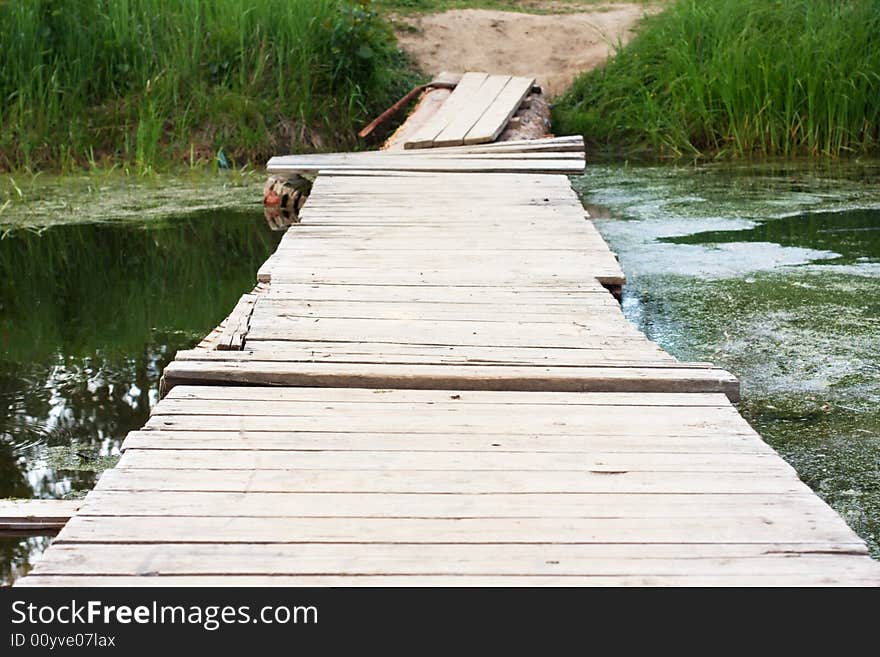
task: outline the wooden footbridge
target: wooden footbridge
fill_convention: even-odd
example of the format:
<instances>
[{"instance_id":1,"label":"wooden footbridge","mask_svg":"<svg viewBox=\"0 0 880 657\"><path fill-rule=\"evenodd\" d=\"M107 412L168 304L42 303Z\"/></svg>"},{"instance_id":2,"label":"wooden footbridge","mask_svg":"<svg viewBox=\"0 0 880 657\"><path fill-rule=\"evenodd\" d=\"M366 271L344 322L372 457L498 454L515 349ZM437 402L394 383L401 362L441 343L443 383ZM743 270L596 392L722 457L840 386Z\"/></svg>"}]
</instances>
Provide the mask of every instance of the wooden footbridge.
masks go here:
<instances>
[{"instance_id":1,"label":"wooden footbridge","mask_svg":"<svg viewBox=\"0 0 880 657\"><path fill-rule=\"evenodd\" d=\"M258 285L199 347L179 353L164 373L163 396L146 426L126 438L119 466L106 472L21 585L855 585L880 583L880 568L854 533L745 422L735 409L738 381L709 363L679 363L628 323L614 297L625 280L616 259L588 219L566 176L583 171L582 141L563 138L406 152L274 158L269 170L318 175L301 217L258 273Z\"/></svg>"}]
</instances>

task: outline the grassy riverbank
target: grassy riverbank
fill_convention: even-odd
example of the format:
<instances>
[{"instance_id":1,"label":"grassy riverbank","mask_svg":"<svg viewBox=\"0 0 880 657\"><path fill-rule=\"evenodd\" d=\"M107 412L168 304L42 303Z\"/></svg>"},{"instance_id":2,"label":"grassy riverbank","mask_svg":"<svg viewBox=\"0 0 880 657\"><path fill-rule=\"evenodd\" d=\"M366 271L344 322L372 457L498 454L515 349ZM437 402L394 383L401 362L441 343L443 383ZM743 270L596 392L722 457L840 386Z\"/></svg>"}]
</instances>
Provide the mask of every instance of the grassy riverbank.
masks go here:
<instances>
[{"instance_id":1,"label":"grassy riverbank","mask_svg":"<svg viewBox=\"0 0 880 657\"><path fill-rule=\"evenodd\" d=\"M880 4L866 0L678 0L660 14L646 19L637 37L602 68L581 76L560 100L554 111L554 128L559 133L583 133L595 150L614 156L641 154L653 157L731 157L864 154L877 153L880 136L880 39Z\"/></svg>"},{"instance_id":2,"label":"grassy riverbank","mask_svg":"<svg viewBox=\"0 0 880 657\"><path fill-rule=\"evenodd\" d=\"M69 170L86 165L126 164L139 170L212 161L220 149L235 163L262 159L281 150L353 148L355 130L409 86L414 77L385 22L370 10L370 3L347 0L83 0L66 3L12 0L0 4L0 97L0 170L47 168Z\"/></svg>"}]
</instances>

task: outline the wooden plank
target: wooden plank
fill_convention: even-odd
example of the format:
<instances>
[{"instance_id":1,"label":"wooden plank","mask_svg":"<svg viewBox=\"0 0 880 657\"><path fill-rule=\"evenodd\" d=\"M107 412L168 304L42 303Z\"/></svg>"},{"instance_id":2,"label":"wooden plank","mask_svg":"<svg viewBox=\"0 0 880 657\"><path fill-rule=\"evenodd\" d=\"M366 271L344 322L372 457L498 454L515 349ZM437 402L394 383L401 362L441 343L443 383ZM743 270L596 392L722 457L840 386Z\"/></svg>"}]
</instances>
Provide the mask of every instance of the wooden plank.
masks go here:
<instances>
[{"instance_id":1,"label":"wooden plank","mask_svg":"<svg viewBox=\"0 0 880 657\"><path fill-rule=\"evenodd\" d=\"M495 153L506 152L510 153L547 152L561 153L568 152L584 152L584 141L582 135L575 135L529 140L515 140L451 147L432 147L429 153ZM417 153L420 151L410 151L410 153Z\"/></svg>"},{"instance_id":2,"label":"wooden plank","mask_svg":"<svg viewBox=\"0 0 880 657\"><path fill-rule=\"evenodd\" d=\"M736 420L726 415L712 413L681 421L676 426L659 428L645 418L629 424L618 419L623 410L611 408L601 415L594 415L592 421L567 420L554 423L550 426L525 416L517 416L515 421L500 413L493 413L480 422L464 416L469 414L437 413L423 419L408 412L398 412L384 419L380 416L360 417L350 421L332 414L303 416L256 416L204 415L164 415L151 417L145 425L146 430L207 431L233 430L242 432L263 431L325 431L333 433L378 433L432 433L439 430L437 423L442 422L442 429L456 434L507 435L531 435L537 433L548 435L564 435L594 431L602 435L631 437L655 435L661 431L680 436L703 435L709 432L736 432ZM485 420L495 423L487 428ZM385 407L381 412L388 413L391 409ZM535 413L542 410L537 406ZM644 415L652 416L653 412Z\"/></svg>"},{"instance_id":3,"label":"wooden plank","mask_svg":"<svg viewBox=\"0 0 880 657\"><path fill-rule=\"evenodd\" d=\"M396 160L390 156L377 161L366 160L349 163L328 164L310 159L306 156L291 156L291 159L283 163L273 159L268 162L266 168L267 172L277 174L315 175L324 172L355 171L418 171L423 172L492 173L517 172L522 173L556 173L574 175L583 173L585 166L584 159L548 158L528 160L517 159L465 158L412 158L406 157Z\"/></svg>"},{"instance_id":4,"label":"wooden plank","mask_svg":"<svg viewBox=\"0 0 880 657\"><path fill-rule=\"evenodd\" d=\"M226 320L224 328L220 335L215 347L219 350L242 350L248 330L249 319L258 296L254 294L244 294L240 299Z\"/></svg>"},{"instance_id":5,"label":"wooden plank","mask_svg":"<svg viewBox=\"0 0 880 657\"><path fill-rule=\"evenodd\" d=\"M451 159L467 160L471 159L486 160L542 160L546 159L569 160L577 160L584 159L584 154L579 151L533 150L513 149L475 150L459 148L433 148L429 150L412 151L402 154L398 152L374 151L328 153L316 153L276 156L270 159L270 163L274 166L297 164L305 162L330 165L385 162L410 162L422 160ZM452 127L448 126L444 133Z\"/></svg>"},{"instance_id":6,"label":"wooden plank","mask_svg":"<svg viewBox=\"0 0 880 657\"><path fill-rule=\"evenodd\" d=\"M319 394L322 388L297 387L295 391L279 390L274 398L270 387L253 388L254 396L248 396L246 388L223 395L224 387L208 388L204 395L177 396L173 393L153 409L151 416L216 414L243 417L254 415L274 415L291 418L326 417L330 421L344 414L349 421L362 418L370 422L375 416L390 413L389 406L393 406L395 413L418 413L436 423L447 417L456 422L463 418L473 426L494 422L498 416L510 418L511 422L527 420L530 426L548 428L573 420L582 424L619 416L621 407L638 411L650 409L655 431L666 425L673 428L687 427L696 422L704 422L707 431L716 426L750 427L731 404L715 404L713 400L722 398L720 394L707 393L697 398L707 402L677 403L673 401L694 393L645 394L624 392L615 394L590 392L564 394L566 398L583 396L583 401L541 403L559 392L473 391L426 389L363 389L357 386L337 386L322 401ZM618 425L636 427L647 424L642 416L618 418ZM346 388L357 394L350 397L339 394ZM646 399L626 403L627 398L640 396ZM522 398L537 394L535 403ZM472 397L486 402L461 402ZM318 398L310 401L309 393ZM547 417L548 410L552 410L552 417ZM418 398L420 392L428 398Z\"/></svg>"},{"instance_id":7,"label":"wooden plank","mask_svg":"<svg viewBox=\"0 0 880 657\"><path fill-rule=\"evenodd\" d=\"M708 407L721 409L730 419L739 417L724 395L720 393L658 393L647 395L636 393L577 393L537 392L459 391L455 393L427 390L342 388L281 388L226 386L191 386L181 385L170 392L165 401L156 410L167 408L171 400L304 402L326 409L328 405L343 402L350 404L423 404L436 408L449 407L490 406L509 413L511 405L522 410L522 414L547 413L541 406L560 407L564 410L583 406L623 406L639 412L655 407ZM708 363L694 363L695 367L713 367ZM546 420L547 425L552 425L554 420ZM739 425L747 427L747 422Z\"/></svg>"},{"instance_id":8,"label":"wooden plank","mask_svg":"<svg viewBox=\"0 0 880 657\"><path fill-rule=\"evenodd\" d=\"M778 490L771 493L739 494L725 493L703 494L645 493L609 494L571 493L423 494L374 492L311 492L307 493L233 492L214 492L134 491L93 490L85 499L78 515L99 516L170 516L227 518L236 517L325 517L472 518L687 518L714 517L723 518L762 517L766 514L788 514L792 516L816 516L823 522L844 522L813 493L804 488L806 492L781 495Z\"/></svg>"},{"instance_id":9,"label":"wooden plank","mask_svg":"<svg viewBox=\"0 0 880 657\"><path fill-rule=\"evenodd\" d=\"M371 270L351 268L328 271L316 271L311 268L290 268L281 266L273 262L268 269L261 269L260 282L285 283L304 283L321 284L336 283L346 285L361 284L365 285L458 286L476 286L483 282L500 287L533 285L540 288L555 284L562 286L570 285L578 279L573 273L568 275L548 274L538 277L529 277L526 272L489 271L483 277L477 268L466 271L442 270ZM622 276L618 275L619 267L608 265L605 269L594 269L595 280L605 284L612 283L623 285Z\"/></svg>"},{"instance_id":10,"label":"wooden plank","mask_svg":"<svg viewBox=\"0 0 880 657\"><path fill-rule=\"evenodd\" d=\"M161 546L122 544L60 544L47 551L33 569L36 574L83 574L116 575L162 573L173 575L214 574L218 572L243 575L262 574L290 575L319 574L336 575L343 563L347 574L380 575L386 574L551 575L711 575L719 573L750 576L757 572L800 575L837 573L877 578L880 566L869 559L849 554L850 545L837 546L838 556L832 560L826 555L798 554L798 544L768 544L636 545L632 544L594 545L525 545L295 544L166 544Z\"/></svg>"},{"instance_id":11,"label":"wooden plank","mask_svg":"<svg viewBox=\"0 0 880 657\"><path fill-rule=\"evenodd\" d=\"M587 279L569 287L523 287L457 286L453 287L441 286L373 285L359 284L273 283L266 293L266 297L297 298L308 300L339 301L391 302L507 304L560 303L580 303L592 295L609 296L607 290L597 283Z\"/></svg>"},{"instance_id":12,"label":"wooden plank","mask_svg":"<svg viewBox=\"0 0 880 657\"><path fill-rule=\"evenodd\" d=\"M616 301L609 295L590 295L576 302L558 303L505 304L493 303L450 303L415 301L411 302L379 301L366 302L357 300L341 301L306 299L277 294L265 295L261 301L261 311L319 317L333 317L364 316L372 318L411 318L415 316L430 318L451 318L485 321L501 316L507 321L532 315L537 316L529 321L540 322L548 319L558 322L557 317L568 317L572 315L594 315L626 321Z\"/></svg>"},{"instance_id":13,"label":"wooden plank","mask_svg":"<svg viewBox=\"0 0 880 657\"><path fill-rule=\"evenodd\" d=\"M96 490L157 491L174 491L182 493L205 492L252 494L365 493L436 495L468 494L481 495L517 494L675 494L701 495L719 493L735 495L808 493L808 489L793 476L769 472L759 477L754 471L722 473L717 468L682 476L682 469L666 473L624 472L617 475L583 470L509 471L454 471L365 469L361 470L267 469L273 458L292 455L288 452L246 452L218 451L224 458L218 458L214 469L205 469L203 457L196 460L192 455L200 453L192 449L178 454L164 450L152 450L148 455L139 450L129 450L120 466L123 470L116 474L109 474ZM174 469L171 457L193 459L193 469ZM332 454L358 457L355 453L335 452ZM347 515L341 507L338 514Z\"/></svg>"},{"instance_id":14,"label":"wooden plank","mask_svg":"<svg viewBox=\"0 0 880 657\"><path fill-rule=\"evenodd\" d=\"M548 518L501 519L371 518L279 518L269 522L259 518L231 518L221 523L211 517L77 517L68 524L55 540L55 544L68 543L394 543L527 544L676 543L680 544L772 543L784 536L787 543L809 546L816 552L827 546L850 544L854 551L864 551L864 546L853 542L851 532L836 524L832 526L802 517L789 518L777 514L773 519L749 517L731 519L721 518L604 519L574 518L564 521Z\"/></svg>"},{"instance_id":15,"label":"wooden plank","mask_svg":"<svg viewBox=\"0 0 880 657\"><path fill-rule=\"evenodd\" d=\"M377 364L285 363L267 361L231 362L174 361L166 368L164 378L168 389L180 384L196 383L336 387L429 389L446 390L507 390L573 392L724 392L733 401L739 400L739 382L724 370L677 368L549 367L438 365L412 365L403 370L398 366Z\"/></svg>"},{"instance_id":16,"label":"wooden plank","mask_svg":"<svg viewBox=\"0 0 880 657\"><path fill-rule=\"evenodd\" d=\"M198 575L174 576L150 574L145 576L129 575L118 576L96 575L32 575L16 582L15 586L28 587L164 587L168 586L191 587L261 587L276 586L299 587L488 587L535 587L539 586L568 587L610 587L633 586L669 587L673 586L704 587L737 586L760 587L777 586L796 587L845 586L851 587L878 586L878 578L872 574L835 572L834 565L837 557L829 557L827 570L810 574L790 574L774 572L745 574L675 575L568 576L563 575L487 576L461 575L381 575L377 576L315 575L292 576L278 575Z\"/></svg>"},{"instance_id":17,"label":"wooden plank","mask_svg":"<svg viewBox=\"0 0 880 657\"><path fill-rule=\"evenodd\" d=\"M582 393L586 398L583 402L534 404L528 401L515 401L531 393L514 394L498 391L497 395L510 395L510 403L461 403L461 394L445 393L431 389L433 401L391 397L397 390L387 393L373 393L372 400L335 398L333 394L321 402L312 401L307 398L276 398L254 399L226 397L182 398L168 397L153 409L152 416L181 415L278 416L295 418L345 415L349 419L371 417L388 413L419 413L433 421L435 415L447 417L466 417L476 425L480 423L491 424L499 416L513 417L552 412L552 418L538 418L535 423L550 426L569 419L590 420L613 416L623 408L637 410L650 408L658 430L667 424L673 428L684 421L709 419L729 421L740 427L748 427L747 422L735 420L738 415L732 405L688 403L675 404L662 401L629 404L614 403L613 399L626 399L631 394L621 393ZM713 399L717 396L706 394L702 398ZM607 394L613 398L608 401L601 400ZM686 393L670 396L687 397ZM629 424L640 423L630 419ZM547 396L554 393L539 393Z\"/></svg>"},{"instance_id":18,"label":"wooden plank","mask_svg":"<svg viewBox=\"0 0 880 657\"><path fill-rule=\"evenodd\" d=\"M455 89L432 118L415 134L403 144L405 149L432 147L434 138L446 127L460 109L479 88L488 76L481 72L466 72L458 83Z\"/></svg>"},{"instance_id":19,"label":"wooden plank","mask_svg":"<svg viewBox=\"0 0 880 657\"><path fill-rule=\"evenodd\" d=\"M249 343L247 350L218 352L201 349L178 351L175 358L182 361L243 362L254 360L266 361L350 364L361 363L393 365L423 364L428 365L488 365L531 366L538 365L561 366L598 366L640 368L681 366L691 369L703 369L707 364L678 363L669 355L648 345L636 352L630 343L619 343L615 347L597 346L593 348L552 349L526 348L511 349L492 347L438 347L430 345L391 345L379 343L326 343L255 340Z\"/></svg>"},{"instance_id":20,"label":"wooden plank","mask_svg":"<svg viewBox=\"0 0 880 657\"><path fill-rule=\"evenodd\" d=\"M636 342L649 342L636 328L622 320L609 331L608 322L599 317L586 316L575 321L522 322L499 320L471 320L428 318L359 318L307 317L269 311L255 313L250 319L249 340L338 340L436 344L483 344L575 347L627 336Z\"/></svg>"},{"instance_id":21,"label":"wooden plank","mask_svg":"<svg viewBox=\"0 0 880 657\"><path fill-rule=\"evenodd\" d=\"M287 470L353 471L370 473L384 471L442 472L446 475L452 472L480 471L483 478L491 472L516 472L515 480L526 479L525 472L552 473L553 491L564 491L556 473L577 473L573 478L587 485L599 486L603 492L608 488L614 491L632 492L627 486L677 486L680 476L661 476L656 473L693 473L683 485L689 488L697 473L717 473L722 480L724 475L748 474L751 482L761 477L795 476L791 466L774 454L688 454L597 452L447 452L373 451L239 450L188 449L143 450L128 448L121 458L118 467L134 469L176 469ZM664 488L659 492L676 492Z\"/></svg>"},{"instance_id":22,"label":"wooden plank","mask_svg":"<svg viewBox=\"0 0 880 657\"><path fill-rule=\"evenodd\" d=\"M465 137L473 126L477 123L492 105L511 79L509 75L489 75L478 89L467 101L439 134L434 138L432 147L454 146L463 145Z\"/></svg>"},{"instance_id":23,"label":"wooden plank","mask_svg":"<svg viewBox=\"0 0 880 657\"><path fill-rule=\"evenodd\" d=\"M80 506L80 500L7 500L0 500L0 532L38 532L47 531L54 532L61 528Z\"/></svg>"},{"instance_id":24,"label":"wooden plank","mask_svg":"<svg viewBox=\"0 0 880 657\"><path fill-rule=\"evenodd\" d=\"M534 83L533 78L512 77L479 119L467 133L463 140L464 145L476 144L494 141L501 133L522 102L529 93Z\"/></svg>"},{"instance_id":25,"label":"wooden plank","mask_svg":"<svg viewBox=\"0 0 880 657\"><path fill-rule=\"evenodd\" d=\"M624 441L620 437L590 434L514 436L483 435L444 433L415 433L409 434L302 432L176 431L135 431L128 434L122 444L122 449L159 449L270 450L375 451L492 452L537 453L543 452L580 453L587 452L661 454L728 454L735 453L768 454L774 452L767 444L750 434L731 432L726 434L693 436L658 435L634 437Z\"/></svg>"}]
</instances>

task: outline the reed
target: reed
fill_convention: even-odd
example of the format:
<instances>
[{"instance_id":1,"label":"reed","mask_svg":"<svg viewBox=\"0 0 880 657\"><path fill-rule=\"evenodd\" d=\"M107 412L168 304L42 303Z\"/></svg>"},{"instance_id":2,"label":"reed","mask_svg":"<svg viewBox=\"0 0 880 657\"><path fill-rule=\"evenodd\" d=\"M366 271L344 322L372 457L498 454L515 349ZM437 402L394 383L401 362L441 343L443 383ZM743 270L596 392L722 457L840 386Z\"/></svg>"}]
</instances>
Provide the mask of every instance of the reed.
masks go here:
<instances>
[{"instance_id":1,"label":"reed","mask_svg":"<svg viewBox=\"0 0 880 657\"><path fill-rule=\"evenodd\" d=\"M220 148L235 161L260 160L276 152L352 147L354 129L398 94L413 77L386 24L371 10L369 0L6 0L0 8L0 169L52 167L63 169L108 161L135 164L140 171L171 162L212 161Z\"/></svg>"},{"instance_id":2,"label":"reed","mask_svg":"<svg viewBox=\"0 0 880 657\"><path fill-rule=\"evenodd\" d=\"M557 132L582 134L595 151L605 155L644 155L658 157L733 157L866 154L878 152L880 125L880 3L873 0L677 0L662 13L645 19L636 38L618 51L605 67L580 76L554 107L554 121Z\"/></svg>"}]
</instances>

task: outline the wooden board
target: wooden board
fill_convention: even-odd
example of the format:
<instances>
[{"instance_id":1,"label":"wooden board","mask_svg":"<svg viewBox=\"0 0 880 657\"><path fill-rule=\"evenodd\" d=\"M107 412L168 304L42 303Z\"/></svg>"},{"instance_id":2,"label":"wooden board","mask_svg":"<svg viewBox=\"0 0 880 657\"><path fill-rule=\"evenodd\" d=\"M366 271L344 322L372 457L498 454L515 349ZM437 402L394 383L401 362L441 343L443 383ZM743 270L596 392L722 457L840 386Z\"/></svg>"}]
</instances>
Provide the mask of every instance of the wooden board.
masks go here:
<instances>
[{"instance_id":1,"label":"wooden board","mask_svg":"<svg viewBox=\"0 0 880 657\"><path fill-rule=\"evenodd\" d=\"M864 583L877 585L877 566L867 556L848 554L845 546L828 546L828 552L837 552L837 559L828 559L829 554L789 556L804 546L796 544L737 544L671 545L655 544L567 545L545 544L514 545L338 544L180 544L151 545L131 544L59 544L46 552L34 571L42 575L65 574L96 575L206 575L220 572L236 575L272 574L281 575L337 575L342 569L348 576L371 575L447 575L513 576L534 575L603 576L649 575L708 576L723 572L733 576L752 576L757 572L771 572L781 575L828 577L835 574L864 577Z\"/></svg>"},{"instance_id":2,"label":"wooden board","mask_svg":"<svg viewBox=\"0 0 880 657\"><path fill-rule=\"evenodd\" d=\"M574 175L583 173L585 166L584 160L580 158L556 158L552 157L528 159L523 159L518 157L494 158L476 156L455 158L451 157L425 157L415 158L406 156L396 157L392 155L381 158L367 158L350 161L328 162L319 158L312 158L306 155L290 156L283 162L271 158L267 165L267 172L274 174L316 175L321 172L368 171L403 171L464 173L468 172L485 173L552 173Z\"/></svg>"},{"instance_id":3,"label":"wooden board","mask_svg":"<svg viewBox=\"0 0 880 657\"><path fill-rule=\"evenodd\" d=\"M464 145L485 143L494 141L501 133L519 106L529 93L534 83L534 79L512 77L501 91L467 133L463 140Z\"/></svg>"},{"instance_id":4,"label":"wooden board","mask_svg":"<svg viewBox=\"0 0 880 657\"><path fill-rule=\"evenodd\" d=\"M428 120L418 131L404 142L404 149L418 149L491 142L501 133L511 117L534 86L534 79L501 75L487 75L483 73L469 72L464 75L456 89L446 100L435 115Z\"/></svg>"},{"instance_id":5,"label":"wooden board","mask_svg":"<svg viewBox=\"0 0 880 657\"><path fill-rule=\"evenodd\" d=\"M257 296L253 294L247 294L242 296L226 320L224 327L214 347L219 350L241 350L248 332L250 318Z\"/></svg>"},{"instance_id":6,"label":"wooden board","mask_svg":"<svg viewBox=\"0 0 880 657\"><path fill-rule=\"evenodd\" d=\"M444 128L433 140L432 147L455 146L464 144L465 137L476 123L481 120L489 108L493 106L499 95L511 80L511 76L503 75L489 75L464 106L447 124ZM515 104L509 102L511 114L522 99L521 97ZM506 120L498 127L503 128ZM491 138L484 141L493 141Z\"/></svg>"},{"instance_id":7,"label":"wooden board","mask_svg":"<svg viewBox=\"0 0 880 657\"><path fill-rule=\"evenodd\" d=\"M487 73L477 72L465 72L456 87L437 112L419 131L404 143L404 149L428 147L432 145L435 138L457 115L479 89L488 77Z\"/></svg>"},{"instance_id":8,"label":"wooden board","mask_svg":"<svg viewBox=\"0 0 880 657\"><path fill-rule=\"evenodd\" d=\"M813 573L803 575L768 571L749 575L717 573L710 575L662 575L580 576L550 575L544 576L406 575L352 576L332 575L325 576L317 575L290 576L280 575L201 575L173 576L40 575L32 575L17 584L24 587L133 587L266 587L270 586L289 587L533 587L541 586L560 587L620 587L624 586L657 587L685 586L692 587L765 587L772 586L805 587L876 586L876 580L859 572L850 573L834 572L824 575ZM835 563L839 557L827 556L825 563Z\"/></svg>"},{"instance_id":9,"label":"wooden board","mask_svg":"<svg viewBox=\"0 0 880 657\"><path fill-rule=\"evenodd\" d=\"M54 532L61 528L78 509L80 505L80 500L38 500L0 500L0 532L5 533L28 532Z\"/></svg>"},{"instance_id":10,"label":"wooden board","mask_svg":"<svg viewBox=\"0 0 880 657\"><path fill-rule=\"evenodd\" d=\"M285 362L252 360L247 362L173 361L164 372L165 390L183 383L209 385L222 382L252 385L403 388L449 390L506 390L572 392L725 392L734 402L739 400L739 385L735 377L720 369L616 367L575 367L451 365L410 365L359 363L331 364L304 362Z\"/></svg>"}]
</instances>

